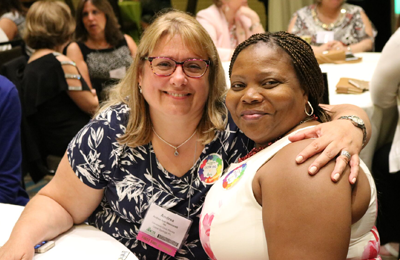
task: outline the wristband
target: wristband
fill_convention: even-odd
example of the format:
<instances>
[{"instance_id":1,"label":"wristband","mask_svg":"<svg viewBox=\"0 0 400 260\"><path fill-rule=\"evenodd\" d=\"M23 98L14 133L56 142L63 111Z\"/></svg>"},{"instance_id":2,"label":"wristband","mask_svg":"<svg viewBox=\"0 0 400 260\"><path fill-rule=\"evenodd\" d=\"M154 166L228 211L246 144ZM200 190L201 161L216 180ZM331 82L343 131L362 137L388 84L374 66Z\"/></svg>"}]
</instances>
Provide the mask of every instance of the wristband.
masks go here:
<instances>
[{"instance_id":1,"label":"wristband","mask_svg":"<svg viewBox=\"0 0 400 260\"><path fill-rule=\"evenodd\" d=\"M348 115L350 116L342 116L337 119L343 119L350 120L353 124L355 126L361 129L363 133L363 137L362 146L363 148L366 142L367 134L365 124L363 120L357 116L353 115Z\"/></svg>"}]
</instances>

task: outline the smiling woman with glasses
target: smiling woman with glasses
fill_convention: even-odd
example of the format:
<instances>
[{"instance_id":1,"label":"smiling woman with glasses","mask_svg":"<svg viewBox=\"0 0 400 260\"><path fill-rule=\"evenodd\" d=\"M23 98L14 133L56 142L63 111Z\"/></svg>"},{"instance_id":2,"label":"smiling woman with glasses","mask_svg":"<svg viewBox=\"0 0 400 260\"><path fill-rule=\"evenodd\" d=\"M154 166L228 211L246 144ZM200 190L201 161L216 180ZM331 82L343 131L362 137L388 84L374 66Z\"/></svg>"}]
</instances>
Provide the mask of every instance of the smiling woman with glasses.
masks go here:
<instances>
[{"instance_id":1,"label":"smiling woman with glasses","mask_svg":"<svg viewBox=\"0 0 400 260\"><path fill-rule=\"evenodd\" d=\"M171 75L175 72L177 65L181 65L184 73L189 77L195 78L199 78L203 76L206 72L210 64L210 60L196 59L188 59L182 62L178 62L170 58L166 57L145 57L144 59L149 61L152 69L155 74L159 76L164 76L166 77Z\"/></svg>"},{"instance_id":2,"label":"smiling woman with glasses","mask_svg":"<svg viewBox=\"0 0 400 260\"><path fill-rule=\"evenodd\" d=\"M71 142L53 180L26 206L31 209L24 213L9 241L0 250L0 260L3 254L12 255L11 259L21 259L21 255L32 257L34 243L56 236L72 227L73 223L81 223L87 219L90 224L113 236L126 246L140 259L171 259L171 255L178 259L208 259L199 239L199 216L205 196L212 185L223 175L226 168L250 151L254 145L238 128L227 113L224 94L226 90L225 74L216 48L204 28L190 15L177 11L172 11L158 17L145 31L142 37L134 60L125 77L110 93L110 98L91 122L81 130ZM324 135L315 140L322 149L327 148L329 154L338 154L344 147L356 160L362 143L362 132L346 119L323 124L316 130ZM332 108L333 118L351 113L367 118L361 109L348 106ZM157 233L163 225L159 219L174 220L173 228L181 229L182 237L171 236L169 231ZM329 160L324 150L321 156L313 160L313 174ZM316 152L312 144L300 154L305 160ZM339 162L334 173L341 173L347 163ZM36 219L34 230L30 224ZM358 164L351 168L356 172Z\"/></svg>"}]
</instances>

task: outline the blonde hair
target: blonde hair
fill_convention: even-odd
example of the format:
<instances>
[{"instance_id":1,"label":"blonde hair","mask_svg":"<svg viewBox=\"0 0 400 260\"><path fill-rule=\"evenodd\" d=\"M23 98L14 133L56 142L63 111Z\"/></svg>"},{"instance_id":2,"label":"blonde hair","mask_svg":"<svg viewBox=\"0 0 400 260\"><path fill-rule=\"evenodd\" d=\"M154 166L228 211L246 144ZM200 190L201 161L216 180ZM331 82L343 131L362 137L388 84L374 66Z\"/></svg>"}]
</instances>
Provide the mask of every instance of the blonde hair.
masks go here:
<instances>
[{"instance_id":1,"label":"blonde hair","mask_svg":"<svg viewBox=\"0 0 400 260\"><path fill-rule=\"evenodd\" d=\"M27 45L34 49L50 48L51 49L64 44L70 40L75 29L75 23L69 8L65 3L58 1L37 1L30 7L26 17L26 25L24 39Z\"/></svg>"},{"instance_id":2,"label":"blonde hair","mask_svg":"<svg viewBox=\"0 0 400 260\"><path fill-rule=\"evenodd\" d=\"M210 36L195 18L181 11L173 10L157 17L154 21L144 32L139 44L134 61L128 70L127 74L121 82L110 90L108 101L104 103L98 114L109 107L122 102L128 105L131 110L125 134L119 138L119 143L134 147L146 144L151 141L152 133L152 125L149 110L149 106L139 91L138 83L139 75L143 71L143 67L146 61L144 58L148 56L156 47L163 37L172 37L179 35L186 46L198 55L205 57L211 61L208 78L210 88L207 101L205 105L203 115L197 127L197 132L200 133L200 140L205 144L211 142L215 136L215 130L223 130L227 119L227 112L224 102L223 95L226 89L226 84L224 72L217 50Z\"/></svg>"}]
</instances>

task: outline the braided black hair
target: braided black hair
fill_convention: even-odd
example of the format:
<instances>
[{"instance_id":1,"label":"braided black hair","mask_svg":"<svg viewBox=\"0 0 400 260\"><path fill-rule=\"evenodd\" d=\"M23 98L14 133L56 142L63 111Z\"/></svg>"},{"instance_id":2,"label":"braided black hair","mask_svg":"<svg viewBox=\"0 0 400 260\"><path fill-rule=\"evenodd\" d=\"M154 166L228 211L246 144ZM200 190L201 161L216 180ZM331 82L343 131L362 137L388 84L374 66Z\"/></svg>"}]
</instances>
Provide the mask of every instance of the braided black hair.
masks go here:
<instances>
[{"instance_id":1,"label":"braided black hair","mask_svg":"<svg viewBox=\"0 0 400 260\"><path fill-rule=\"evenodd\" d=\"M321 71L312 49L310 45L301 38L287 32L281 31L282 32L255 34L237 46L232 57L229 69L229 76L231 78L232 68L239 54L248 46L256 44L260 42L264 42L271 46L278 46L288 54L295 70L301 87L308 96L308 100L314 108L314 112L321 122L325 122L330 120L330 118L326 111L319 107L319 104L322 99L324 91L324 83Z\"/></svg>"}]
</instances>

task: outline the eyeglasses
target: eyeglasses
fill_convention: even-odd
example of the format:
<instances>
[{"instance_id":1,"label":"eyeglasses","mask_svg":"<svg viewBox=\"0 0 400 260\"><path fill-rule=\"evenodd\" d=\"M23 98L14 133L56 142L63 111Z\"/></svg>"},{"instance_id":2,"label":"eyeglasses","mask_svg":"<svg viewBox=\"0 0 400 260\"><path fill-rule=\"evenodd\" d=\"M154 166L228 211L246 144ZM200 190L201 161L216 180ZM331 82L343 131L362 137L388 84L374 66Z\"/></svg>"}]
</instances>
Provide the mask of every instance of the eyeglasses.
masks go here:
<instances>
[{"instance_id":1,"label":"eyeglasses","mask_svg":"<svg viewBox=\"0 0 400 260\"><path fill-rule=\"evenodd\" d=\"M203 76L206 72L211 62L209 60L197 59L188 59L182 62L178 62L170 58L166 57L145 57L144 59L149 61L152 69L153 73L159 76L166 77L171 75L175 72L177 65L181 65L184 73L189 77L194 78L199 78Z\"/></svg>"}]
</instances>

